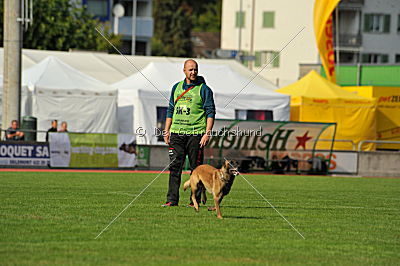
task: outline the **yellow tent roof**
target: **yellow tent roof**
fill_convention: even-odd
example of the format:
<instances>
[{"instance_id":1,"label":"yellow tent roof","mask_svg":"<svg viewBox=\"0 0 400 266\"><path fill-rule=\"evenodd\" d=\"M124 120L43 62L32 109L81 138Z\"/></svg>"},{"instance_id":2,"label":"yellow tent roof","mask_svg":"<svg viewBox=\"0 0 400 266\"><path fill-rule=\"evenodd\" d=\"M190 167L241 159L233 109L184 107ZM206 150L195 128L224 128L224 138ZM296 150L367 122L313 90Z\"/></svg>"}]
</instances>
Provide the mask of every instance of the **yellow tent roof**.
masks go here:
<instances>
[{"instance_id":1,"label":"yellow tent roof","mask_svg":"<svg viewBox=\"0 0 400 266\"><path fill-rule=\"evenodd\" d=\"M316 71L312 70L308 74L298 81L292 84L282 88L275 90L278 92L286 94L293 96L328 99L353 99L364 100L369 99L343 89L339 86L331 82L319 75Z\"/></svg>"}]
</instances>

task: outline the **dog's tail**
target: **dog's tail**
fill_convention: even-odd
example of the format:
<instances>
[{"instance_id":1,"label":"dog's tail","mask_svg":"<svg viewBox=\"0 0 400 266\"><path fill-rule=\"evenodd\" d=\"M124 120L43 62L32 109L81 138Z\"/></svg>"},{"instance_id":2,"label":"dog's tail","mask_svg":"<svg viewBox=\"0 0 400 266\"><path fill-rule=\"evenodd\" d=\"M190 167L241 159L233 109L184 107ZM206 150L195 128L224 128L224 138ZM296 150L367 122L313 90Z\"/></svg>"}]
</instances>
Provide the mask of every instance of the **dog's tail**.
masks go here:
<instances>
[{"instance_id":1,"label":"dog's tail","mask_svg":"<svg viewBox=\"0 0 400 266\"><path fill-rule=\"evenodd\" d=\"M185 182L183 188L185 192L187 188L190 187L190 178L189 180Z\"/></svg>"}]
</instances>

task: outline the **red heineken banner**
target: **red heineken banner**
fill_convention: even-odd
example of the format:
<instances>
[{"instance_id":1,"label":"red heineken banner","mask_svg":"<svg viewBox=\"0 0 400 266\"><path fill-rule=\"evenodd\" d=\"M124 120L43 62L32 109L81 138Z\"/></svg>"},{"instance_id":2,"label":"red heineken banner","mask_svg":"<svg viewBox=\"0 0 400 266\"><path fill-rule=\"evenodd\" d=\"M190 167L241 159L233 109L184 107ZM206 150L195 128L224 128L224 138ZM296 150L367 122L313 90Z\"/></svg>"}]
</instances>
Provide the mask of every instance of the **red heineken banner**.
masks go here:
<instances>
[{"instance_id":1,"label":"red heineken banner","mask_svg":"<svg viewBox=\"0 0 400 266\"><path fill-rule=\"evenodd\" d=\"M296 160L298 164L295 168L300 171L307 171L312 168L312 162L313 158L319 157L330 164L334 139L336 124L332 123L315 123L293 122L244 121L226 120L216 120L211 139L205 154L207 158L218 160L225 158L242 160L246 158L257 158L266 162L263 168L268 168L268 164L281 161L287 159Z\"/></svg>"}]
</instances>

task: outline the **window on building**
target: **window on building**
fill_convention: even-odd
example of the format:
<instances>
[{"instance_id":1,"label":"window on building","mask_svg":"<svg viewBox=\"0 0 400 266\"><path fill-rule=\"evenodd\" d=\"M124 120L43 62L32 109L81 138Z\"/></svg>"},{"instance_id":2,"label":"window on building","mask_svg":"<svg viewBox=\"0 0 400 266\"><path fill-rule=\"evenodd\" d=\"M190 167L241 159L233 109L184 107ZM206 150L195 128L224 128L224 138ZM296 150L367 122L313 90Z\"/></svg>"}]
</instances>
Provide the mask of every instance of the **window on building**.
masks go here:
<instances>
[{"instance_id":1,"label":"window on building","mask_svg":"<svg viewBox=\"0 0 400 266\"><path fill-rule=\"evenodd\" d=\"M400 54L396 54L395 59L395 63L400 63Z\"/></svg>"},{"instance_id":2,"label":"window on building","mask_svg":"<svg viewBox=\"0 0 400 266\"><path fill-rule=\"evenodd\" d=\"M255 66L257 67L261 67L264 65L269 63L269 67L276 68L278 68L280 65L280 61L279 52L277 51L259 51L255 53L256 60L255 58Z\"/></svg>"},{"instance_id":3,"label":"window on building","mask_svg":"<svg viewBox=\"0 0 400 266\"><path fill-rule=\"evenodd\" d=\"M397 32L400 33L400 15L398 15L398 21L397 28Z\"/></svg>"},{"instance_id":4,"label":"window on building","mask_svg":"<svg viewBox=\"0 0 400 266\"><path fill-rule=\"evenodd\" d=\"M275 12L271 11L264 11L263 14L263 28L274 28L275 26Z\"/></svg>"},{"instance_id":5,"label":"window on building","mask_svg":"<svg viewBox=\"0 0 400 266\"><path fill-rule=\"evenodd\" d=\"M389 59L389 56L386 54L376 54L370 53L372 54L362 54L362 63L373 63L371 64L378 63L388 63Z\"/></svg>"},{"instance_id":6,"label":"window on building","mask_svg":"<svg viewBox=\"0 0 400 266\"><path fill-rule=\"evenodd\" d=\"M167 111L168 107L158 107L158 106L156 107L157 113L157 124L158 132L162 132L164 130L165 126L165 122L167 114ZM162 134L158 134L157 139L157 141L163 141L163 136Z\"/></svg>"},{"instance_id":7,"label":"window on building","mask_svg":"<svg viewBox=\"0 0 400 266\"><path fill-rule=\"evenodd\" d=\"M97 17L108 17L108 0L86 0L87 11Z\"/></svg>"},{"instance_id":8,"label":"window on building","mask_svg":"<svg viewBox=\"0 0 400 266\"><path fill-rule=\"evenodd\" d=\"M236 28L244 28L245 26L245 12L243 11L237 11L236 14L236 24L235 22Z\"/></svg>"},{"instance_id":9,"label":"window on building","mask_svg":"<svg viewBox=\"0 0 400 266\"><path fill-rule=\"evenodd\" d=\"M269 110L235 110L235 119L244 120L250 120L269 121L273 121L273 111Z\"/></svg>"},{"instance_id":10,"label":"window on building","mask_svg":"<svg viewBox=\"0 0 400 266\"><path fill-rule=\"evenodd\" d=\"M373 32L380 33L389 33L390 31L390 15L378 14L365 14L364 17L364 32L368 32L375 33Z\"/></svg>"},{"instance_id":11,"label":"window on building","mask_svg":"<svg viewBox=\"0 0 400 266\"><path fill-rule=\"evenodd\" d=\"M124 14L125 17L132 17L133 5L133 1L120 1L119 3L123 5L125 11Z\"/></svg>"},{"instance_id":12,"label":"window on building","mask_svg":"<svg viewBox=\"0 0 400 266\"><path fill-rule=\"evenodd\" d=\"M139 17L149 17L149 3L146 1L137 1L136 12L136 16ZM132 17L133 5L133 1L121 1L120 4L122 4L124 7L125 11L124 16L128 17Z\"/></svg>"}]
</instances>

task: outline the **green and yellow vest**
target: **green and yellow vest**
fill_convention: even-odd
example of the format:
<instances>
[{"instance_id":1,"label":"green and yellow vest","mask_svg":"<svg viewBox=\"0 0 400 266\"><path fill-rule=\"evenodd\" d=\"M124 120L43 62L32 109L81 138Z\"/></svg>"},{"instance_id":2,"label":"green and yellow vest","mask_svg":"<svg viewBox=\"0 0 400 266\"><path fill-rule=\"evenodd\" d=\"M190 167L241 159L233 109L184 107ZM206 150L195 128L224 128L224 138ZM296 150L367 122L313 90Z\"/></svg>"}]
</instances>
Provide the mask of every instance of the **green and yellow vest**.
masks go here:
<instances>
[{"instance_id":1,"label":"green and yellow vest","mask_svg":"<svg viewBox=\"0 0 400 266\"><path fill-rule=\"evenodd\" d=\"M200 93L202 86L202 84L195 86L185 94L176 102L176 99L182 94L184 81L180 81L177 86L174 93L174 113L172 119L172 124L170 130L172 133L189 134L204 134L206 130L206 119L205 112L203 108L203 101Z\"/></svg>"}]
</instances>

